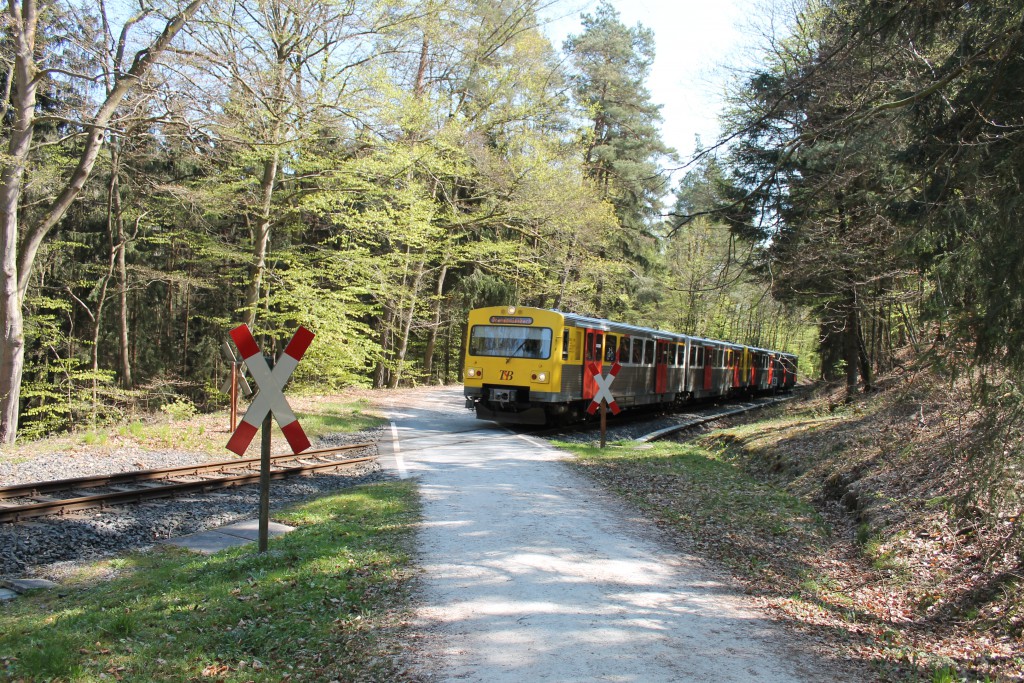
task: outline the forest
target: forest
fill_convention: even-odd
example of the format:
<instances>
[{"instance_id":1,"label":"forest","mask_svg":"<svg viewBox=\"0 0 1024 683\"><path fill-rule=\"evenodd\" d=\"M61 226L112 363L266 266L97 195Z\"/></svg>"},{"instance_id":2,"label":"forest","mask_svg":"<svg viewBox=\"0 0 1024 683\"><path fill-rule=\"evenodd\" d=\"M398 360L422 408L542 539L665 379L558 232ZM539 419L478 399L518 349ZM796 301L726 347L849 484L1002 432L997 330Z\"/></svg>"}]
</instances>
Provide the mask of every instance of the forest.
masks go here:
<instances>
[{"instance_id":1,"label":"forest","mask_svg":"<svg viewBox=\"0 0 1024 683\"><path fill-rule=\"evenodd\" d=\"M1024 401L1016 379L1024 363L1024 261L1020 239L1024 66L1024 8L1009 0L980 3L932 0L808 0L776 7L781 19L757 48L757 64L737 73L722 119L724 134L684 160L660 139L661 112L645 84L655 57L652 30L625 24L607 1L584 13L580 31L556 46L543 33L547 3L527 0L173 0L106 2L9 0L3 30L4 101L0 166L0 328L0 443L115 419L131 411L182 400L202 410L224 404L222 346L231 327L247 322L265 348L278 350L299 323L318 334L294 381L323 389L457 382L466 313L473 307L502 304L536 305L797 352L805 377L844 381L850 394L872 390L877 375L927 363L942 377L966 381L1007 442L1015 443Z\"/></svg>"},{"instance_id":2,"label":"forest","mask_svg":"<svg viewBox=\"0 0 1024 683\"><path fill-rule=\"evenodd\" d=\"M713 217L684 222L667 215L666 196L680 207L701 203L714 163L698 163L679 187L670 188L665 164L677 163L659 134L660 113L644 84L655 55L650 29L625 26L607 3L584 16L582 31L557 48L543 35L539 2L308 0L80 3L27 1L10 3L4 35L3 259L2 440L40 435L179 400L204 408L224 403L219 389L227 372L220 350L230 328L247 322L266 348L278 349L299 323L318 335L295 381L324 388L458 382L464 321L469 308L499 304L538 305L811 352L814 333L807 320L776 301L744 262L751 249Z\"/></svg>"}]
</instances>

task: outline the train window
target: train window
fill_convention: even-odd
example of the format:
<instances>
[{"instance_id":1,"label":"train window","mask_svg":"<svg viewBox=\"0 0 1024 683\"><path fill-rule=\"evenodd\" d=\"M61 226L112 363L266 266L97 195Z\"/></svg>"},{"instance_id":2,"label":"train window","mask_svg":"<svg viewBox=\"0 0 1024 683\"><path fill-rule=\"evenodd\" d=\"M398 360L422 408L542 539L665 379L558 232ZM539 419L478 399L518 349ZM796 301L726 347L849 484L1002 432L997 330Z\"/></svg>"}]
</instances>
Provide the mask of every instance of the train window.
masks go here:
<instances>
[{"instance_id":1,"label":"train window","mask_svg":"<svg viewBox=\"0 0 1024 683\"><path fill-rule=\"evenodd\" d=\"M606 335L605 354L604 358L605 362L616 362L617 341L617 337L614 335Z\"/></svg>"},{"instance_id":2,"label":"train window","mask_svg":"<svg viewBox=\"0 0 1024 683\"><path fill-rule=\"evenodd\" d=\"M698 353L699 347L695 346L691 346L690 351L690 356L689 361L691 367L695 367L699 366L698 357Z\"/></svg>"},{"instance_id":3,"label":"train window","mask_svg":"<svg viewBox=\"0 0 1024 683\"><path fill-rule=\"evenodd\" d=\"M645 364L650 365L654 364L655 354L654 356L655 344L653 340L645 340L644 344L645 346L645 351L644 360Z\"/></svg>"},{"instance_id":4,"label":"train window","mask_svg":"<svg viewBox=\"0 0 1024 683\"><path fill-rule=\"evenodd\" d=\"M642 364L643 360L643 340L638 339L634 339L632 346L632 363L637 364Z\"/></svg>"},{"instance_id":5,"label":"train window","mask_svg":"<svg viewBox=\"0 0 1024 683\"><path fill-rule=\"evenodd\" d=\"M469 355L514 358L550 359L552 343L552 330L548 328L502 325L475 325L470 332Z\"/></svg>"},{"instance_id":6,"label":"train window","mask_svg":"<svg viewBox=\"0 0 1024 683\"><path fill-rule=\"evenodd\" d=\"M562 354L562 360L566 362L569 358L570 332L568 328L563 329Z\"/></svg>"},{"instance_id":7,"label":"train window","mask_svg":"<svg viewBox=\"0 0 1024 683\"><path fill-rule=\"evenodd\" d=\"M719 348L715 350L715 362L713 363L714 367L718 367L721 368L725 367L725 356L724 349Z\"/></svg>"},{"instance_id":8,"label":"train window","mask_svg":"<svg viewBox=\"0 0 1024 683\"><path fill-rule=\"evenodd\" d=\"M619 360L622 363L630 363L630 338L625 336L620 339Z\"/></svg>"},{"instance_id":9,"label":"train window","mask_svg":"<svg viewBox=\"0 0 1024 683\"><path fill-rule=\"evenodd\" d=\"M585 360L590 361L594 360L594 332L586 332L585 355Z\"/></svg>"},{"instance_id":10,"label":"train window","mask_svg":"<svg viewBox=\"0 0 1024 683\"><path fill-rule=\"evenodd\" d=\"M685 344L677 344L677 352L676 365L681 366L685 365L686 357L686 348Z\"/></svg>"},{"instance_id":11,"label":"train window","mask_svg":"<svg viewBox=\"0 0 1024 683\"><path fill-rule=\"evenodd\" d=\"M603 359L604 337L603 333L598 332L594 334L595 338L595 346L594 351L593 360L601 361Z\"/></svg>"}]
</instances>

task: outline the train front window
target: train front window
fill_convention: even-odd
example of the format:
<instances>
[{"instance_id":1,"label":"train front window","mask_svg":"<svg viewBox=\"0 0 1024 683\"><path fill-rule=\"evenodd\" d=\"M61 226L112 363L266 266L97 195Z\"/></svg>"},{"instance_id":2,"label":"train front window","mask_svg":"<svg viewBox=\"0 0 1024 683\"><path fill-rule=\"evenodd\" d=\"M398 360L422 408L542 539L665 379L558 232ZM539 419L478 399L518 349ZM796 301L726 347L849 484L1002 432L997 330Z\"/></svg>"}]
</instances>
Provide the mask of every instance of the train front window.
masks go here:
<instances>
[{"instance_id":1,"label":"train front window","mask_svg":"<svg viewBox=\"0 0 1024 683\"><path fill-rule=\"evenodd\" d=\"M472 328L469 345L469 354L473 356L483 356L513 358L546 359L550 357L552 344L552 329L546 328L494 325L477 325Z\"/></svg>"}]
</instances>

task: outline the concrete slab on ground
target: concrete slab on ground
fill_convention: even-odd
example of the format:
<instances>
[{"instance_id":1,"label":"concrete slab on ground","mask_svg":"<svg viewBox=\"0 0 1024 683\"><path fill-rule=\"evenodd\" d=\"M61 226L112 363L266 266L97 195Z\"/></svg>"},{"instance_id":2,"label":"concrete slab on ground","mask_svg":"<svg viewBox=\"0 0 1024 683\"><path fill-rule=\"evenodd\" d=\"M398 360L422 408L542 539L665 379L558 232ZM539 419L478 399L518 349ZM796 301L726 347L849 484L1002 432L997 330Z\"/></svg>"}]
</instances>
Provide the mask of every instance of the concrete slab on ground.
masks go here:
<instances>
[{"instance_id":1,"label":"concrete slab on ground","mask_svg":"<svg viewBox=\"0 0 1024 683\"><path fill-rule=\"evenodd\" d=\"M51 581L45 579L31 578L25 578L23 579L9 579L2 582L5 587L19 594L32 590L53 588L58 585Z\"/></svg>"},{"instance_id":2,"label":"concrete slab on ground","mask_svg":"<svg viewBox=\"0 0 1024 683\"><path fill-rule=\"evenodd\" d=\"M164 540L163 544L172 545L185 548L198 553L209 555L228 548L244 545L258 540L259 521L255 519L239 522L219 528ZM293 527L273 522L269 522L268 532L270 537L276 537L292 531Z\"/></svg>"}]
</instances>

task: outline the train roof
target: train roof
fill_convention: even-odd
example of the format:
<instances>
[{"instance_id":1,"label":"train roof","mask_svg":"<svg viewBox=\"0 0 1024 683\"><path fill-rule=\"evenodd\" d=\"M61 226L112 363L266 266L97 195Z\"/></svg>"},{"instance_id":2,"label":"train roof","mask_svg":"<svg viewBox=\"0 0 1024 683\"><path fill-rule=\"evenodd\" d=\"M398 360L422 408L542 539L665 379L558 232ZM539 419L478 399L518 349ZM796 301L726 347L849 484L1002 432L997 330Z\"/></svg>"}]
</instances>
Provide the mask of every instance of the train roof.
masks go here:
<instances>
[{"instance_id":1,"label":"train roof","mask_svg":"<svg viewBox=\"0 0 1024 683\"><path fill-rule=\"evenodd\" d=\"M790 357L797 358L795 354L781 351L750 346L723 340L718 340L687 334L683 334L612 321L607 319L584 316L555 309L539 309L548 311L562 316L567 323L577 326L629 335L646 335L659 339L671 340L679 342L687 340L691 340L698 343L723 346L735 349L749 348L753 352L780 354Z\"/></svg>"},{"instance_id":2,"label":"train roof","mask_svg":"<svg viewBox=\"0 0 1024 683\"><path fill-rule=\"evenodd\" d=\"M569 313L553 309L548 309L552 312L562 315L567 322L575 325L608 331L629 334L645 334L658 338L680 341L691 340L700 343L724 346L735 349L749 348L753 351L768 353L775 353L795 357L795 354L745 345L729 341L712 339L689 334L676 333L658 329L649 328L623 323L616 322L606 319L596 318Z\"/></svg>"}]
</instances>

